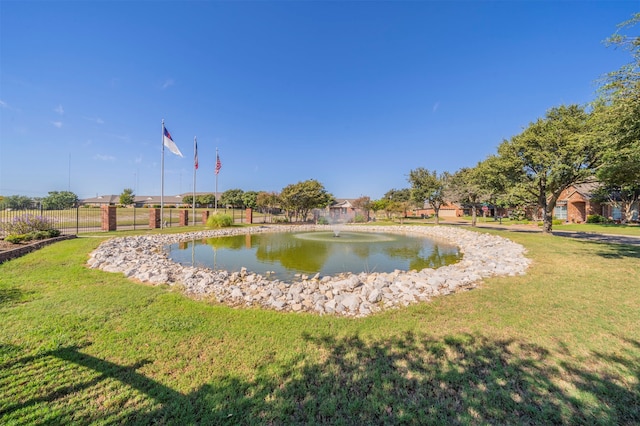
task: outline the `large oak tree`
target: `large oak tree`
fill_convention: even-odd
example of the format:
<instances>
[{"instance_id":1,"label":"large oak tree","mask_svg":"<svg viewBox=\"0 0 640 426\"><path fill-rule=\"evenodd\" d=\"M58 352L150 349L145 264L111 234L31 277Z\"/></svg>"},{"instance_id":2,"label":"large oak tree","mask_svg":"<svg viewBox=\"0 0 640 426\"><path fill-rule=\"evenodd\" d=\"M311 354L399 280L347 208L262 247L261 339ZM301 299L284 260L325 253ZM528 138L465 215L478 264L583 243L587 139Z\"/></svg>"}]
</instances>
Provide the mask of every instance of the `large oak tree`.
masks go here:
<instances>
[{"instance_id":1,"label":"large oak tree","mask_svg":"<svg viewBox=\"0 0 640 426\"><path fill-rule=\"evenodd\" d=\"M571 185L586 181L594 173L600 159L600 151L597 146L597 139L589 131L589 116L582 106L570 105L552 108L545 116L530 124L522 133L504 141L498 148L497 160L495 164L500 169L495 172L504 174L513 187L513 191L527 193L536 199L543 218L543 233L551 234L552 230L553 211L561 193Z\"/></svg>"}]
</instances>

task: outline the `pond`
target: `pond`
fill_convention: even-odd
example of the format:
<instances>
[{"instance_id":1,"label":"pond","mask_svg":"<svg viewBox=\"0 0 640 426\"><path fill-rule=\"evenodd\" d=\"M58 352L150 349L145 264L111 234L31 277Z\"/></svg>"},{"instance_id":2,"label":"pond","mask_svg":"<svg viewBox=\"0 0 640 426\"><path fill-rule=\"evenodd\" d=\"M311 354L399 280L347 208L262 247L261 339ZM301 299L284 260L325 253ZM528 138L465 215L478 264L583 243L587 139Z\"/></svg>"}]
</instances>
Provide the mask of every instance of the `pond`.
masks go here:
<instances>
[{"instance_id":1,"label":"pond","mask_svg":"<svg viewBox=\"0 0 640 426\"><path fill-rule=\"evenodd\" d=\"M239 272L243 267L266 278L291 281L301 274L313 276L318 273L322 276L335 275L341 273L365 273L419 270L427 268L436 268L457 262L463 257L456 246L413 234L358 232L341 232L338 237L331 231L309 231L307 232L282 232L238 235L180 242L165 247L170 259L182 265L204 267L214 270L225 270L231 272Z\"/></svg>"}]
</instances>

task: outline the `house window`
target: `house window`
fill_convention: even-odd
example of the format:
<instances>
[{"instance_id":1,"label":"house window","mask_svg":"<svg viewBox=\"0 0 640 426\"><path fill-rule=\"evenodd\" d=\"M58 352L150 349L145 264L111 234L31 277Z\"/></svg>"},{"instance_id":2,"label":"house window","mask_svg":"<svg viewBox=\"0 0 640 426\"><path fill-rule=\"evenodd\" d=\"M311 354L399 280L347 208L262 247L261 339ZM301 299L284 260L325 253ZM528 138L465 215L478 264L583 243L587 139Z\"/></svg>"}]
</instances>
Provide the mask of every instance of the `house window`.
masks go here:
<instances>
[{"instance_id":1,"label":"house window","mask_svg":"<svg viewBox=\"0 0 640 426\"><path fill-rule=\"evenodd\" d=\"M620 208L615 206L612 209L612 218L614 221L618 221L622 219L622 213Z\"/></svg>"},{"instance_id":2,"label":"house window","mask_svg":"<svg viewBox=\"0 0 640 426\"><path fill-rule=\"evenodd\" d=\"M567 220L567 206L566 204L564 205L556 206L554 209L554 216L556 219Z\"/></svg>"}]
</instances>

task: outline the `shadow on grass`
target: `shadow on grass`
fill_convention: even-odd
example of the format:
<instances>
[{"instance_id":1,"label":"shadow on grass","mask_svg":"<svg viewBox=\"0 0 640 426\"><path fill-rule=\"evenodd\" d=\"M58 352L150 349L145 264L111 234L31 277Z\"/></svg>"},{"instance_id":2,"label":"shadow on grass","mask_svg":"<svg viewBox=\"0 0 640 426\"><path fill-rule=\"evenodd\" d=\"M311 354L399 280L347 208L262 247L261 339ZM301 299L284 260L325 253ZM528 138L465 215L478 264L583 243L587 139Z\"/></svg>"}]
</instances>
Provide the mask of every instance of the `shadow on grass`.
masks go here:
<instances>
[{"instance_id":1,"label":"shadow on grass","mask_svg":"<svg viewBox=\"0 0 640 426\"><path fill-rule=\"evenodd\" d=\"M0 307L4 307L15 303L21 300L23 296L23 292L19 288L11 287L6 288L0 288Z\"/></svg>"},{"instance_id":2,"label":"shadow on grass","mask_svg":"<svg viewBox=\"0 0 640 426\"><path fill-rule=\"evenodd\" d=\"M303 354L286 363L259 366L251 380L230 373L185 395L138 372L146 360L123 366L82 353L79 347L66 347L0 364L0 423L88 423L98 421L105 424L386 424L637 424L640 420L640 358L638 341L627 339L615 354L594 353L577 363L566 348L552 352L538 346L514 340L492 340L479 335L453 335L436 341L428 336L409 333L382 341L368 341L356 335L343 338L304 335L311 353L318 354L321 360L312 362Z\"/></svg>"},{"instance_id":3,"label":"shadow on grass","mask_svg":"<svg viewBox=\"0 0 640 426\"><path fill-rule=\"evenodd\" d=\"M640 259L640 245L631 245L620 243L614 243L582 240L581 242L589 244L587 251L607 259L616 259L633 258Z\"/></svg>"}]
</instances>

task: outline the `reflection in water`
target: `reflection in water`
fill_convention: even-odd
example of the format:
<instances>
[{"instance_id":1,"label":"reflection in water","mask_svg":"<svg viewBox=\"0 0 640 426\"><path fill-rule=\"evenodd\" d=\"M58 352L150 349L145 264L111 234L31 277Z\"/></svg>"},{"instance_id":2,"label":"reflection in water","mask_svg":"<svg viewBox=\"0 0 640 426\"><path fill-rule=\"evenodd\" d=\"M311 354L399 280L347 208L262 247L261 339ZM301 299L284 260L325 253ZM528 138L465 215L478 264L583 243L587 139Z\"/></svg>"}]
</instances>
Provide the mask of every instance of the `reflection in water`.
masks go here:
<instances>
[{"instance_id":1,"label":"reflection in water","mask_svg":"<svg viewBox=\"0 0 640 426\"><path fill-rule=\"evenodd\" d=\"M207 267L216 270L238 271L245 266L249 271L265 275L269 272L274 272L271 277L286 281L294 280L296 274L302 273L312 275L318 273L324 276L347 272L355 273L366 272L391 272L395 270L420 270L426 268L435 268L456 262L462 257L456 247L441 243L419 236L383 233L354 233L336 238L332 236L325 238L321 232L248 234L207 239L206 242L194 241L167 246L170 258L181 264Z\"/></svg>"}]
</instances>

